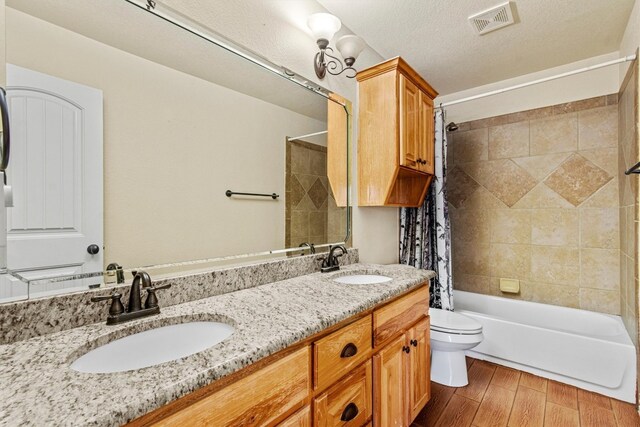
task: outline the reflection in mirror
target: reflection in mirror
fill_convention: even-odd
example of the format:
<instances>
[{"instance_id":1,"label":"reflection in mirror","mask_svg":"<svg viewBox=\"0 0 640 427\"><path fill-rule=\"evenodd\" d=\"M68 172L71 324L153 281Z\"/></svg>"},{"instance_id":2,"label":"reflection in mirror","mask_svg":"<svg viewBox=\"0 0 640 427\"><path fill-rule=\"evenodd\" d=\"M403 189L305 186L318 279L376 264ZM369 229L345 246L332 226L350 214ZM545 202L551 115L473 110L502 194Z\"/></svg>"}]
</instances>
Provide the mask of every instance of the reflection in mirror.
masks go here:
<instances>
[{"instance_id":1,"label":"reflection in mirror","mask_svg":"<svg viewBox=\"0 0 640 427\"><path fill-rule=\"evenodd\" d=\"M21 285L0 284L0 301L80 290L103 285L102 269L116 261L127 272L141 267L166 275L286 255L285 249L309 243L318 247L344 241L348 235L347 108L324 97L277 74L122 0L8 0L6 9L7 65L7 93L13 136L8 182L13 188L14 206L7 209L8 266ZM48 279L80 273L76 280ZM269 197L226 194L232 192L265 194Z\"/></svg>"}]
</instances>

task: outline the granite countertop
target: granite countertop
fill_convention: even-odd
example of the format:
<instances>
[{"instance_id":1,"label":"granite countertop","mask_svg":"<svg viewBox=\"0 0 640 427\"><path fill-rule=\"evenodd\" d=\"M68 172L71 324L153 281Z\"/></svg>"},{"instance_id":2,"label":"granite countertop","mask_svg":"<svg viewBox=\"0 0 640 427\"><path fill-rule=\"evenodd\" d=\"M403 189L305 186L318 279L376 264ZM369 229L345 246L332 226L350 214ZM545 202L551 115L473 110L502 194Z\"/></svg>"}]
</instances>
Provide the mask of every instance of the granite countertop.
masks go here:
<instances>
[{"instance_id":1,"label":"granite countertop","mask_svg":"<svg viewBox=\"0 0 640 427\"><path fill-rule=\"evenodd\" d=\"M0 346L0 425L88 425L113 426L123 424L325 329L341 321L398 295L433 277L433 272L400 265L385 266L361 264L352 264L330 274L316 273L164 308L160 315L138 320L115 326L107 326L102 322ZM106 374L79 373L70 369L69 364L88 350L118 338L152 328L192 320L213 320L232 324L236 330L229 338L214 347L182 359L134 371ZM394 278L389 282L372 285L347 285L334 282L330 278L353 273L364 274L381 274Z\"/></svg>"}]
</instances>

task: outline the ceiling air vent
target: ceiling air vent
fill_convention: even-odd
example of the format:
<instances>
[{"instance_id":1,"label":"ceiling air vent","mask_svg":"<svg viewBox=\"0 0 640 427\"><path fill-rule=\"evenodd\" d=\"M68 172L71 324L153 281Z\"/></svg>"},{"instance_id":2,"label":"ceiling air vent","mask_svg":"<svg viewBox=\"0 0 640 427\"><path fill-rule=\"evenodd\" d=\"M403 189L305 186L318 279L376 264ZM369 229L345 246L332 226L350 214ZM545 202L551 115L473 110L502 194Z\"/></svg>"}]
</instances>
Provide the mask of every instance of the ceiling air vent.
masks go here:
<instances>
[{"instance_id":1,"label":"ceiling air vent","mask_svg":"<svg viewBox=\"0 0 640 427\"><path fill-rule=\"evenodd\" d=\"M513 6L512 2L506 2L504 3L484 11L471 16L468 19L479 35L482 35L487 33L512 24L514 23L513 10Z\"/></svg>"}]
</instances>

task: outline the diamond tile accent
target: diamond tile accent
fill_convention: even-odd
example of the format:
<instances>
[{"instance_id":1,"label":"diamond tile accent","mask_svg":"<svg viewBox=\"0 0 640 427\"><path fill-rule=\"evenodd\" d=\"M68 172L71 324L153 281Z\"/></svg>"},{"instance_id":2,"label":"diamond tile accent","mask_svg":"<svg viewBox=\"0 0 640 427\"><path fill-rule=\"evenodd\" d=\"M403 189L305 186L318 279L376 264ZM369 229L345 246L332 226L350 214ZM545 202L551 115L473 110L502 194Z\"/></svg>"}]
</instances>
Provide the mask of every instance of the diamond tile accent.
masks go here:
<instances>
[{"instance_id":1,"label":"diamond tile accent","mask_svg":"<svg viewBox=\"0 0 640 427\"><path fill-rule=\"evenodd\" d=\"M327 190L324 186L319 178L318 178L311 187L308 192L310 198L317 209L319 209L328 198L328 194Z\"/></svg>"},{"instance_id":2,"label":"diamond tile accent","mask_svg":"<svg viewBox=\"0 0 640 427\"><path fill-rule=\"evenodd\" d=\"M573 154L552 173L544 182L550 188L576 207L587 199L613 178L602 169L578 154Z\"/></svg>"},{"instance_id":3,"label":"diamond tile accent","mask_svg":"<svg viewBox=\"0 0 640 427\"><path fill-rule=\"evenodd\" d=\"M447 193L449 202L456 208L460 208L465 201L480 187L475 181L460 168L456 166L447 174Z\"/></svg>"},{"instance_id":4,"label":"diamond tile accent","mask_svg":"<svg viewBox=\"0 0 640 427\"><path fill-rule=\"evenodd\" d=\"M305 191L303 187L300 183L295 175L291 175L290 180L290 200L292 208L296 208L301 201L305 195Z\"/></svg>"},{"instance_id":5,"label":"diamond tile accent","mask_svg":"<svg viewBox=\"0 0 640 427\"><path fill-rule=\"evenodd\" d=\"M537 185L536 180L523 169L512 161L505 159L475 163L465 165L466 170L470 176L505 204L510 207L520 200L527 193Z\"/></svg>"}]
</instances>

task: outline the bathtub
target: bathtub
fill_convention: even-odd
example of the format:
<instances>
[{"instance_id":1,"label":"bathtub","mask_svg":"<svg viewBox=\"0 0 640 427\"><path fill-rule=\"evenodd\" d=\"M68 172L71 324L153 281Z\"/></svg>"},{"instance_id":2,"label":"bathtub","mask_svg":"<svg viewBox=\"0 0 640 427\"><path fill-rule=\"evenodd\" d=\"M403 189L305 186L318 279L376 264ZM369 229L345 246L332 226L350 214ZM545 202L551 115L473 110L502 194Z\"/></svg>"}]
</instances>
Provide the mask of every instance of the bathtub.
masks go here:
<instances>
[{"instance_id":1,"label":"bathtub","mask_svg":"<svg viewBox=\"0 0 640 427\"><path fill-rule=\"evenodd\" d=\"M588 311L484 295L461 291L454 291L454 306L456 312L477 320L483 325L484 341L468 352L468 356L489 361L555 380L631 403L636 403L636 351L619 316L613 316Z\"/></svg>"}]
</instances>

